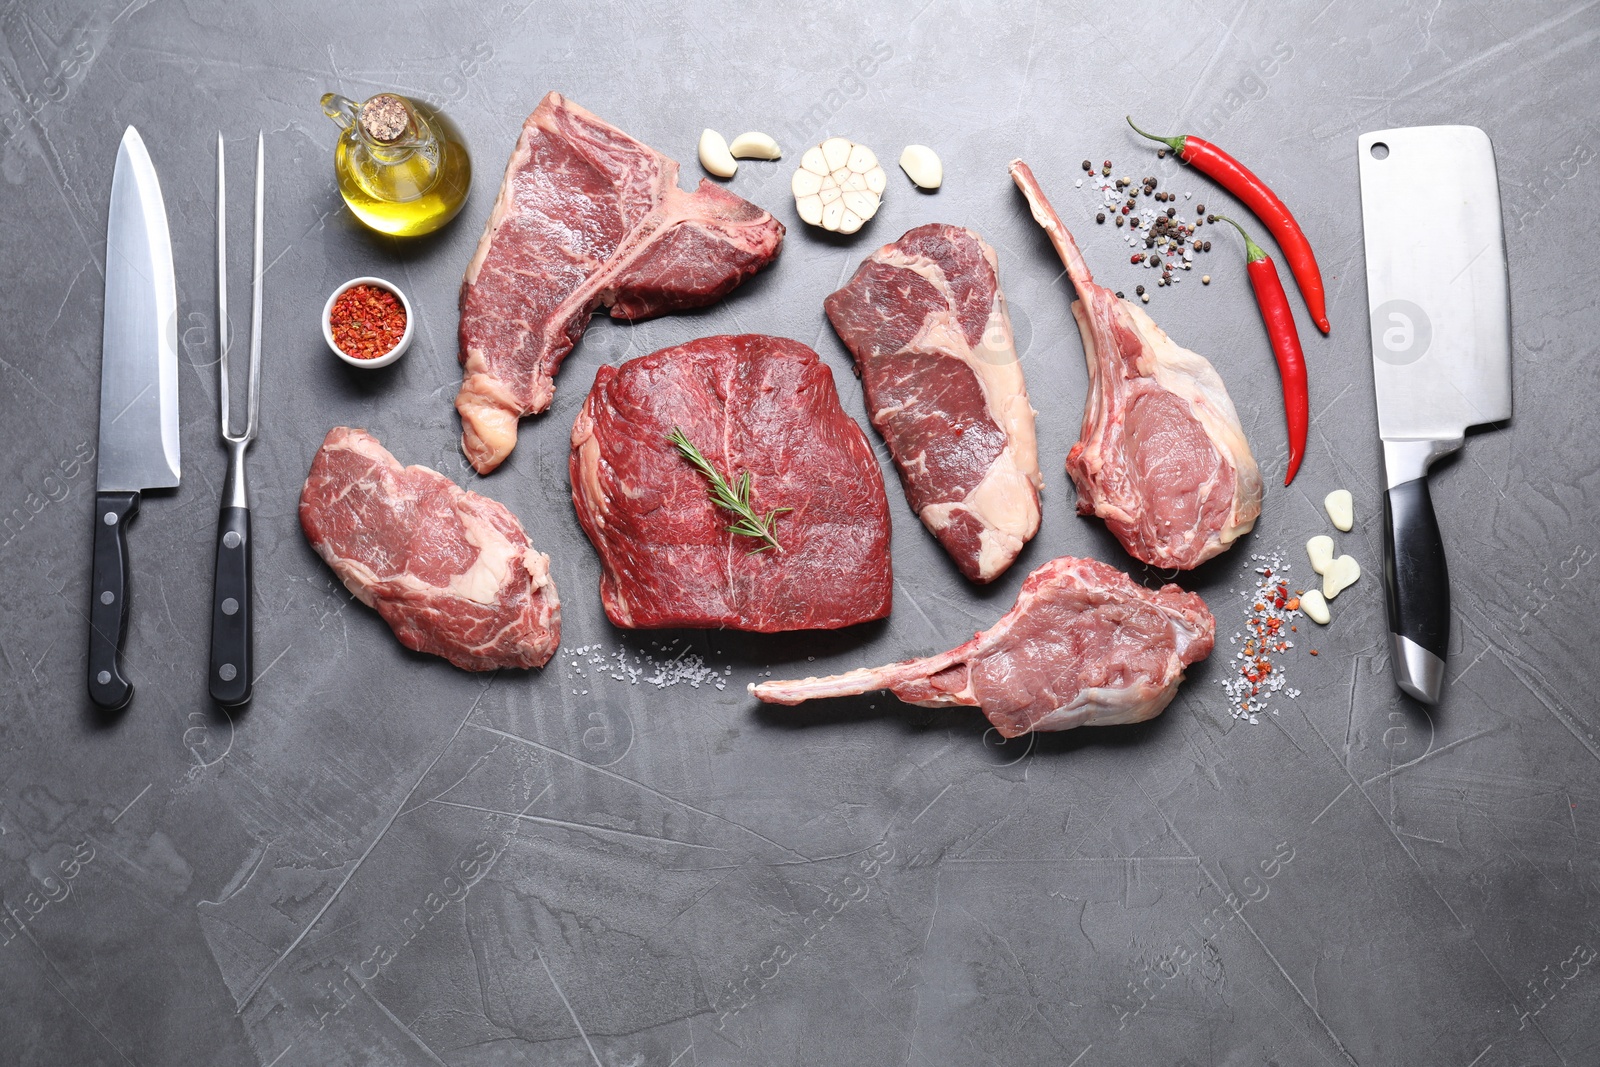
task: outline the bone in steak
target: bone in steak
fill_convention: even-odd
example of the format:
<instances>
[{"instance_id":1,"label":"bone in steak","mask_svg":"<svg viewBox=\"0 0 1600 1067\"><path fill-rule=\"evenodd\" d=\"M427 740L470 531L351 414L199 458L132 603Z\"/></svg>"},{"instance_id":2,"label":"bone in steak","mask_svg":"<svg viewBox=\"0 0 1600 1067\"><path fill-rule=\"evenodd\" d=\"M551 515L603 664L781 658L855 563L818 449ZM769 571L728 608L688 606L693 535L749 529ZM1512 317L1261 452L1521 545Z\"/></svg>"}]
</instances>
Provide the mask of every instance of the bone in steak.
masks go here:
<instances>
[{"instance_id":1,"label":"bone in steak","mask_svg":"<svg viewBox=\"0 0 1600 1067\"><path fill-rule=\"evenodd\" d=\"M1152 593L1119 571L1095 560L1062 557L1042 565L1025 579L1016 604L997 624L960 647L940 655L823 678L765 682L749 688L762 701L785 704L889 689L902 701L928 707L977 705L1003 737L1015 737L1024 733L1139 722L1158 715L1172 699L1188 665L1205 658L1213 648L1214 620L1200 597L1169 584Z\"/></svg>"},{"instance_id":2,"label":"bone in steak","mask_svg":"<svg viewBox=\"0 0 1600 1067\"><path fill-rule=\"evenodd\" d=\"M777 255L785 228L767 212L705 179L692 194L677 188L678 164L552 91L526 121L483 236L467 270L460 297L459 352L464 377L456 402L463 424L463 450L480 474L494 470L515 447L518 419L549 407L555 374L597 307L608 307L613 318L631 320L714 303Z\"/></svg>"},{"instance_id":3,"label":"bone in steak","mask_svg":"<svg viewBox=\"0 0 1600 1067\"><path fill-rule=\"evenodd\" d=\"M928 224L913 229L866 260L849 283L824 301L829 320L855 358L873 424L886 440L911 506L969 579L986 583L1005 571L1038 529L1040 485L1034 421L998 275L996 252L973 231L942 224Z\"/></svg>"},{"instance_id":4,"label":"bone in steak","mask_svg":"<svg viewBox=\"0 0 1600 1067\"><path fill-rule=\"evenodd\" d=\"M1080 438L1069 452L1066 469L1079 490L1078 512L1100 516L1131 556L1154 566L1190 569L1222 552L1252 527L1260 511L1262 478L1223 382L1208 360L1175 344L1139 306L1096 284L1082 255L1025 163L1012 161L1010 172L1063 261L1079 297L1071 306L1082 337L1090 380Z\"/></svg>"},{"instance_id":5,"label":"bone in steak","mask_svg":"<svg viewBox=\"0 0 1600 1067\"><path fill-rule=\"evenodd\" d=\"M547 556L533 549L518 519L500 503L460 488L435 470L419 466L403 467L370 433L340 426L330 431L315 458L298 506L301 525L310 544L358 599L376 609L405 647L440 656L466 670L543 666L554 654L560 637L559 603Z\"/></svg>"},{"instance_id":6,"label":"bone in steak","mask_svg":"<svg viewBox=\"0 0 1600 1067\"><path fill-rule=\"evenodd\" d=\"M887 616L892 606L889 513L879 463L861 428L841 410L831 371L809 347L791 340L759 335L707 337L600 370L573 427L570 467L574 507L602 562L601 597L611 622L625 628L720 627L767 632L842 627ZM762 542L726 531L734 516L712 505L706 481L667 439L675 427L680 429L731 484L748 470L756 511L791 508L776 519L778 550L755 551Z\"/></svg>"}]
</instances>

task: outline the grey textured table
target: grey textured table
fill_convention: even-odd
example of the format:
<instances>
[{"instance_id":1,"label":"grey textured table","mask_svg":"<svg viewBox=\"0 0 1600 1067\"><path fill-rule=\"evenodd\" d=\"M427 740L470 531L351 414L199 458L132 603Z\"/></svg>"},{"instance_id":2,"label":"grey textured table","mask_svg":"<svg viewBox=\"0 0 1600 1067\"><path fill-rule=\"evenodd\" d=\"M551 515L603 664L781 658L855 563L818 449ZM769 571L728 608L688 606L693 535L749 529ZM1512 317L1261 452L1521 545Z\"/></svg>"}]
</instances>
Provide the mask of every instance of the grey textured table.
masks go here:
<instances>
[{"instance_id":1,"label":"grey textured table","mask_svg":"<svg viewBox=\"0 0 1600 1067\"><path fill-rule=\"evenodd\" d=\"M0 1061L13 1064L1073 1064L1586 1064L1600 1062L1600 788L1594 605L1597 589L1593 218L1600 11L1593 3L1271 5L817 4L759 15L734 2L679 14L648 5L454 3L339 11L325 3L15 1L0 13L3 104L0 620ZM966 585L890 485L897 591L888 623L810 637L614 631L599 609L596 564L567 497L567 431L597 367L707 333L762 330L812 343L833 367L847 411L862 418L861 395L820 303L874 246L933 219L973 226L997 246L1038 417L1048 500L1041 535L993 589ZM976 712L923 712L879 695L808 710L760 709L743 692L752 678L823 672L945 649L998 617L1031 567L1062 553L1096 555L1150 582L1097 523L1076 517L1062 461L1077 432L1086 381L1065 279L1003 169L1013 155L1031 160L1103 280L1129 289L1144 276L1074 182L1085 156L1225 207L1229 199L1127 133L1127 110L1155 129L1210 135L1265 172L1301 214L1328 275L1333 336L1317 337L1295 297L1311 366L1313 429L1306 469L1285 491L1279 388L1233 240L1148 306L1156 319L1223 372L1269 481L1263 518L1246 544L1184 579L1218 614L1221 645L1154 722L999 744ZM478 480L457 452L455 293L523 116L553 87L680 161L692 181L699 129L771 131L790 153L783 164L748 163L731 185L791 226L780 260L712 310L633 325L595 321L506 468ZM1445 703L1430 712L1397 697L1388 672L1380 571L1379 486L1354 150L1359 131L1437 121L1481 124L1498 148L1516 333L1515 419L1439 470L1434 486L1453 566L1454 638ZM564 652L543 672L472 675L400 648L381 621L342 590L301 538L294 506L314 448L335 424L367 426L404 461L428 464L510 505L551 559L563 600ZM106 207L117 137L129 122L143 131L167 193L177 263L185 481L175 494L149 496L133 529L132 707L112 722L89 713L83 675ZM215 712L204 695L211 556L224 456L215 438L212 144L220 127L232 148L234 279L245 278L250 144L265 129L270 172L263 431L255 448L258 696L247 714ZM438 101L467 131L478 173L464 216L435 239L389 243L356 226L335 191L323 90L363 97L385 87ZM1252 724L1231 718L1222 689L1253 553L1283 552L1304 580L1303 541L1328 529L1319 501L1339 485L1354 491L1360 525L1340 542L1368 572L1285 662L1299 695ZM944 157L946 188L923 196L893 170L883 211L855 240L824 239L795 221L786 181L801 145L837 131L866 141L891 165L905 142L928 143ZM315 312L340 280L373 272L406 286L422 320L414 349L387 373L355 374L322 348Z\"/></svg>"}]
</instances>

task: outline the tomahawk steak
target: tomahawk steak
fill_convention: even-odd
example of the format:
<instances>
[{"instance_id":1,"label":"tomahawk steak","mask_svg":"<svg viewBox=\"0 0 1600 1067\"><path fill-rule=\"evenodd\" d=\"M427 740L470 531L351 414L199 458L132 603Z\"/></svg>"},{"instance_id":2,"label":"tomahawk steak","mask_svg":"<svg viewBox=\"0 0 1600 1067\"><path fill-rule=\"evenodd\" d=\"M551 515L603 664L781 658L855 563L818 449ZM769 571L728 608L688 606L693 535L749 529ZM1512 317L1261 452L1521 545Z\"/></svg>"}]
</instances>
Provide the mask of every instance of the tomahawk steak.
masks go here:
<instances>
[{"instance_id":1,"label":"tomahawk steak","mask_svg":"<svg viewBox=\"0 0 1600 1067\"><path fill-rule=\"evenodd\" d=\"M1084 346L1090 380L1080 438L1069 452L1066 469L1079 490L1078 513L1099 515L1132 556L1155 567L1190 569L1220 553L1252 528L1261 508L1261 475L1223 382L1207 359L1174 343L1141 308L1095 283L1079 250L1026 164L1016 159L1009 170L1064 263L1079 297L1072 306Z\"/></svg>"},{"instance_id":2,"label":"tomahawk steak","mask_svg":"<svg viewBox=\"0 0 1600 1067\"><path fill-rule=\"evenodd\" d=\"M1025 580L1016 604L994 626L945 654L822 678L765 682L749 688L762 701L785 704L887 689L906 702L929 707L977 705L1003 737L1014 737L1025 733L1138 722L1157 716L1173 698L1187 666L1210 655L1214 639L1214 620L1200 597L1169 584L1152 593L1119 571L1095 560L1061 557L1039 567Z\"/></svg>"},{"instance_id":3,"label":"tomahawk steak","mask_svg":"<svg viewBox=\"0 0 1600 1067\"><path fill-rule=\"evenodd\" d=\"M315 457L300 499L299 518L309 543L357 598L380 614L406 648L437 655L466 670L543 666L554 654L560 637L559 603L547 556L533 549L518 519L500 503L460 488L435 470L419 466L404 467L367 431L340 427L330 431Z\"/></svg>"},{"instance_id":4,"label":"tomahawk steak","mask_svg":"<svg viewBox=\"0 0 1600 1067\"><path fill-rule=\"evenodd\" d=\"M796 341L759 335L707 337L600 370L573 427L570 469L574 507L602 563L601 596L608 618L620 628L719 627L767 632L842 627L887 616L892 606L889 514L880 467L862 429L841 410L831 371L810 348ZM668 439L678 428L732 487L748 472L751 506L760 514L787 508L775 518L776 549L727 529L736 516L713 504L708 481Z\"/></svg>"},{"instance_id":5,"label":"tomahawk steak","mask_svg":"<svg viewBox=\"0 0 1600 1067\"><path fill-rule=\"evenodd\" d=\"M1038 529L1040 479L1034 422L992 248L970 229L927 223L879 249L863 263L849 283L824 301L828 318L855 358L872 422L888 444L910 504L970 580L986 583L1005 571Z\"/></svg>"},{"instance_id":6,"label":"tomahawk steak","mask_svg":"<svg viewBox=\"0 0 1600 1067\"><path fill-rule=\"evenodd\" d=\"M769 213L703 178L693 194L677 188L678 164L552 91L526 120L483 235L466 273L460 296L459 353L464 378L455 403L463 421L463 450L480 474L494 470L515 446L518 419L549 407L555 373L598 307L607 307L614 318L632 320L714 303L777 255L785 229Z\"/></svg>"}]
</instances>

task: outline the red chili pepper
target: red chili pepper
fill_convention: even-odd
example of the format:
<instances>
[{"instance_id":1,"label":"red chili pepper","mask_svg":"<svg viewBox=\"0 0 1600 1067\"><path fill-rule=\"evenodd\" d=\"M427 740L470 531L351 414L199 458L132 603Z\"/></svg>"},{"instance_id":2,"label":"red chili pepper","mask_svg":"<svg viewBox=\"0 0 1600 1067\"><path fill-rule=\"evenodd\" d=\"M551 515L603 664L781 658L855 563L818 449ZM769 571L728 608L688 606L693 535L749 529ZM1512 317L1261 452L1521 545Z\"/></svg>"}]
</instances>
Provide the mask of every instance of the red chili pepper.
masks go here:
<instances>
[{"instance_id":1,"label":"red chili pepper","mask_svg":"<svg viewBox=\"0 0 1600 1067\"><path fill-rule=\"evenodd\" d=\"M1320 271L1309 242L1289 209L1275 193L1246 167L1215 145L1193 136L1163 137L1147 133L1135 126L1129 116L1128 123L1142 136L1167 144L1180 159L1216 180L1225 189L1240 199L1266 226L1283 251L1315 324L1326 335L1331 330L1325 306L1325 293Z\"/></svg>"},{"instance_id":2,"label":"red chili pepper","mask_svg":"<svg viewBox=\"0 0 1600 1067\"><path fill-rule=\"evenodd\" d=\"M1306 366L1290 306L1273 262L1237 223L1220 214L1217 221L1226 221L1241 233L1246 245L1248 272L1262 318L1270 338L1280 372L1289 442L1289 461L1284 485L1290 484L1303 458L1308 429L1308 387Z\"/></svg>"}]
</instances>

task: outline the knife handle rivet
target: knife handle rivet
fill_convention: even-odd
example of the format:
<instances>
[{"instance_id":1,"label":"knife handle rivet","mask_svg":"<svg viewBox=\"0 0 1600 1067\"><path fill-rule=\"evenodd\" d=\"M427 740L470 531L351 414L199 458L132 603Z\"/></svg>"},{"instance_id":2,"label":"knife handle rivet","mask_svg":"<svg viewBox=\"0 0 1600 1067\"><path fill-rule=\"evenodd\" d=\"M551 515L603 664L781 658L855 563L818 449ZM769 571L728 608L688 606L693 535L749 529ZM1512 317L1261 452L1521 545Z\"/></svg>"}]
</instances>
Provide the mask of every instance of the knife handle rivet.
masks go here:
<instances>
[{"instance_id":1,"label":"knife handle rivet","mask_svg":"<svg viewBox=\"0 0 1600 1067\"><path fill-rule=\"evenodd\" d=\"M230 616L234 615L238 610L239 605L236 599L230 597L224 599L221 604L221 609L224 614Z\"/></svg>"},{"instance_id":2,"label":"knife handle rivet","mask_svg":"<svg viewBox=\"0 0 1600 1067\"><path fill-rule=\"evenodd\" d=\"M113 592L109 590L105 590L100 595L100 602L104 605L111 605L115 600L115 596Z\"/></svg>"},{"instance_id":3,"label":"knife handle rivet","mask_svg":"<svg viewBox=\"0 0 1600 1067\"><path fill-rule=\"evenodd\" d=\"M218 674L222 681L231 681L237 676L237 668L232 663L224 663L219 667Z\"/></svg>"},{"instance_id":4,"label":"knife handle rivet","mask_svg":"<svg viewBox=\"0 0 1600 1067\"><path fill-rule=\"evenodd\" d=\"M105 513L103 521L107 526L115 526L118 521L118 515L114 512L109 511Z\"/></svg>"},{"instance_id":5,"label":"knife handle rivet","mask_svg":"<svg viewBox=\"0 0 1600 1067\"><path fill-rule=\"evenodd\" d=\"M102 685L109 684L111 680L111 675L109 671L103 670L97 674L97 682Z\"/></svg>"},{"instance_id":6,"label":"knife handle rivet","mask_svg":"<svg viewBox=\"0 0 1600 1067\"><path fill-rule=\"evenodd\" d=\"M239 547L241 540L239 533L235 531L229 531L224 534L223 543L226 547L231 549Z\"/></svg>"}]
</instances>

